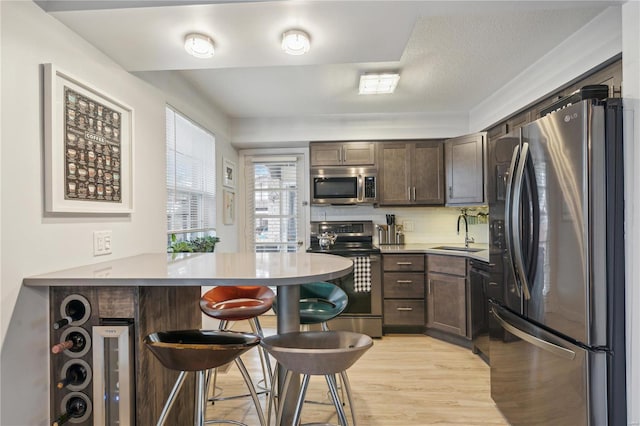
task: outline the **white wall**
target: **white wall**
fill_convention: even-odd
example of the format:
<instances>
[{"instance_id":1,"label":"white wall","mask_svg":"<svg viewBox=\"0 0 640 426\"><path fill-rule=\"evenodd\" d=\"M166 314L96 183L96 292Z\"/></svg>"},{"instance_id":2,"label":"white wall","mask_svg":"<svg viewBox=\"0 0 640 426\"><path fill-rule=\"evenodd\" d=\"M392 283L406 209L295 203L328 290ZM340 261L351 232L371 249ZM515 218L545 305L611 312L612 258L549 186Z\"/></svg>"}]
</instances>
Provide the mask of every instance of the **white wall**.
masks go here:
<instances>
[{"instance_id":1,"label":"white wall","mask_svg":"<svg viewBox=\"0 0 640 426\"><path fill-rule=\"evenodd\" d=\"M166 234L165 147L165 107L167 99L160 91L125 71L102 53L29 1L13 2L1 1L0 5L1 53L2 72L0 81L2 122L0 153L0 226L2 237L0 245L1 375L0 423L4 426L49 425L49 393L48 290L22 287L22 279L27 276L144 252L164 252ZM93 216L47 215L43 214L43 78L41 64L51 62L99 90L131 106L135 110L134 142L134 213L130 215ZM92 231L110 229L113 233L113 255L101 258L92 257ZM194 118L226 130L225 117L216 118L214 108ZM190 102L175 100L177 108L197 102L196 98L185 96ZM219 152L233 154L233 150L223 142Z\"/></svg>"},{"instance_id":2,"label":"white wall","mask_svg":"<svg viewBox=\"0 0 640 426\"><path fill-rule=\"evenodd\" d=\"M526 69L515 78L471 110L469 114L469 131L474 132L486 128L528 105L618 54L622 51L621 14L620 5L609 8Z\"/></svg>"},{"instance_id":3,"label":"white wall","mask_svg":"<svg viewBox=\"0 0 640 426\"><path fill-rule=\"evenodd\" d=\"M624 119L625 135L625 189L626 265L627 269L626 278L627 359L628 421L630 425L640 425L640 357L640 277L640 266L637 261L640 257L640 176L637 172L637 168L640 163L640 41L639 33L640 23L640 2L628 2L622 6L623 50L623 93L625 113Z\"/></svg>"},{"instance_id":4,"label":"white wall","mask_svg":"<svg viewBox=\"0 0 640 426\"><path fill-rule=\"evenodd\" d=\"M216 143L217 188L221 189L222 175L222 163L224 157L236 163L236 172L240 171L238 163L238 153L230 144L230 133L228 117L216 107L203 100L197 89L184 80L171 73L139 72L136 75L160 89L166 97L168 103L178 111L203 127L208 129L215 135ZM238 216L233 225L224 225L222 219L222 204L223 198L218 190L217 205L217 220L216 233L220 240L216 247L216 251L223 252L238 252Z\"/></svg>"},{"instance_id":5,"label":"white wall","mask_svg":"<svg viewBox=\"0 0 640 426\"><path fill-rule=\"evenodd\" d=\"M467 133L468 125L467 113L441 113L439 114L365 114L329 115L289 118L232 118L231 125L233 144L239 148L264 148L274 143L278 146L307 146L307 141L350 140L367 140L429 138L441 138L457 136Z\"/></svg>"}]
</instances>

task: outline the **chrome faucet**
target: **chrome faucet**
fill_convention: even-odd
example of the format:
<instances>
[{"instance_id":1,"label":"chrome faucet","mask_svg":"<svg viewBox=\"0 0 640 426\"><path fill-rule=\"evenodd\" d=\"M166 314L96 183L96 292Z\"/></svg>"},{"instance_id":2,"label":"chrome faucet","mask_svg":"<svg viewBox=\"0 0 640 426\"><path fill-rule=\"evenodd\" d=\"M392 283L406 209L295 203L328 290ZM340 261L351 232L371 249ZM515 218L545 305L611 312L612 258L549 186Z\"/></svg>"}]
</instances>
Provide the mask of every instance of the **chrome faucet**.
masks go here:
<instances>
[{"instance_id":1,"label":"chrome faucet","mask_svg":"<svg viewBox=\"0 0 640 426\"><path fill-rule=\"evenodd\" d=\"M460 232L460 220L463 219L465 227L465 248L469 248L469 243L474 243L475 241L473 237L469 237L468 231L467 210L465 209L461 209L461 213L458 218L457 225L457 233L459 236Z\"/></svg>"}]
</instances>

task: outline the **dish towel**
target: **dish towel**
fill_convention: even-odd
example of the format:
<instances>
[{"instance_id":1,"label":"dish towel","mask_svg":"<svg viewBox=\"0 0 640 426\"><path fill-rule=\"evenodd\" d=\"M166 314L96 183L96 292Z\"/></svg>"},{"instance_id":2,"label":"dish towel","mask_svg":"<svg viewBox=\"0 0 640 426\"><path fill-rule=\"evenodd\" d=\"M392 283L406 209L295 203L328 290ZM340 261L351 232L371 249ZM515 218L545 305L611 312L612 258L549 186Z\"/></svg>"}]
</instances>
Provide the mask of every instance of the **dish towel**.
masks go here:
<instances>
[{"instance_id":1,"label":"dish towel","mask_svg":"<svg viewBox=\"0 0 640 426\"><path fill-rule=\"evenodd\" d=\"M367 255L367 257L357 257L353 259L354 263L354 267L353 271L354 277L354 288L355 292L371 292L371 272L370 259Z\"/></svg>"}]
</instances>

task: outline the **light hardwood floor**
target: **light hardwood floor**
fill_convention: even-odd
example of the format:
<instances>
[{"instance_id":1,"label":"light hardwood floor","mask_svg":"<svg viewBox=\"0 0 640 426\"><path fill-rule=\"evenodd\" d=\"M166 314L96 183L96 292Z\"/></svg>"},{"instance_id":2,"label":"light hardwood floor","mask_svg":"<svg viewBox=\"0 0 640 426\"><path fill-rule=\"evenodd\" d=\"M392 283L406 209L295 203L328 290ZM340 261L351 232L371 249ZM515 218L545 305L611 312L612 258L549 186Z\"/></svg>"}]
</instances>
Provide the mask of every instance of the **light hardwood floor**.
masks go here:
<instances>
[{"instance_id":1,"label":"light hardwood floor","mask_svg":"<svg viewBox=\"0 0 640 426\"><path fill-rule=\"evenodd\" d=\"M508 425L490 398L489 367L469 350L423 335L403 335L395 334L374 340L374 345L348 372L356 407L357 421L360 426L485 425ZM207 418L229 418L253 425L259 424L249 397L209 405ZM304 404L302 423L339 423L331 405ZM242 380L236 368L232 367L228 372L219 375L218 383L223 389L224 395L231 395L242 391ZM312 377L307 399L329 402L326 383L322 377ZM260 372L257 351L252 350L242 357L254 377L260 377ZM275 333L268 317L262 323L267 335ZM266 409L266 395L261 395L260 400ZM239 330L246 325L241 322L233 327Z\"/></svg>"}]
</instances>

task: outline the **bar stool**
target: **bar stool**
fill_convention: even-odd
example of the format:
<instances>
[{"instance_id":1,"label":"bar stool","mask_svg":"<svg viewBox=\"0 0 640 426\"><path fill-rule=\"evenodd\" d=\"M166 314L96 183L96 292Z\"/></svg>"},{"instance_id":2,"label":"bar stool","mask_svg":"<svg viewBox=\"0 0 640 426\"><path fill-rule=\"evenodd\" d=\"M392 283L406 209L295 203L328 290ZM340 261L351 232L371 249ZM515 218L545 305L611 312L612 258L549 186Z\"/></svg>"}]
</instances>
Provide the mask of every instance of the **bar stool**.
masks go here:
<instances>
[{"instance_id":1,"label":"bar stool","mask_svg":"<svg viewBox=\"0 0 640 426\"><path fill-rule=\"evenodd\" d=\"M350 385L345 371L350 367L373 345L372 338L363 334L344 331L311 331L307 332L296 332L270 336L262 339L261 344L277 361L286 371L281 395L286 395L293 373L303 375L292 424L297 426L300 421L301 413L305 395L311 375L323 375L327 382L338 417L341 426L347 426L348 424L342 404L338 396L335 375L340 374L343 382L350 408L353 425L356 424L355 408L353 404ZM267 413L267 424L270 424L271 414L271 409L275 399L275 377L273 378ZM276 424L280 426L285 402L284 398L280 398Z\"/></svg>"},{"instance_id":2,"label":"bar stool","mask_svg":"<svg viewBox=\"0 0 640 426\"><path fill-rule=\"evenodd\" d=\"M321 324L322 329L326 331L328 330L327 322L340 314L346 309L348 302L348 296L342 289L334 284L327 282L314 282L300 285L300 325ZM274 300L273 305L273 309L277 314L277 304Z\"/></svg>"},{"instance_id":3,"label":"bar stool","mask_svg":"<svg viewBox=\"0 0 640 426\"><path fill-rule=\"evenodd\" d=\"M248 320L253 332L263 339L264 335L258 317L271 309L275 299L275 294L269 287L263 286L218 286L204 293L200 300L201 311L209 317L220 320L219 329L222 330L226 329L230 321ZM263 379L258 382L263 384L262 389L266 392L269 388L268 380L272 377L272 370L268 354L260 347L259 355L263 374ZM211 400L221 400L249 396L245 394L223 398L215 394ZM216 390L217 370L214 374L214 395Z\"/></svg>"},{"instance_id":4,"label":"bar stool","mask_svg":"<svg viewBox=\"0 0 640 426\"><path fill-rule=\"evenodd\" d=\"M315 324L320 324L322 331L328 331L329 329L327 322L341 314L346 308L348 304L348 296L345 291L333 283L325 282L315 282L300 285L300 325L307 326ZM309 400L305 402L317 404L332 404L322 401ZM273 309L277 314L277 304L274 300ZM343 391L340 399L344 401L344 393ZM341 386L337 387L342 390Z\"/></svg>"},{"instance_id":5,"label":"bar stool","mask_svg":"<svg viewBox=\"0 0 640 426\"><path fill-rule=\"evenodd\" d=\"M194 416L194 426L202 426L206 423L220 423L244 425L244 423L232 420L205 420L205 404L207 384L205 378L205 372L230 362L235 361L251 394L261 425L265 425L265 419L251 379L240 357L246 351L259 344L260 338L252 334L226 331L186 330L159 332L150 334L144 338L144 342L158 360L168 369L181 371L162 410L157 426L164 426L168 414L171 409L189 371L196 372L196 398Z\"/></svg>"}]
</instances>

